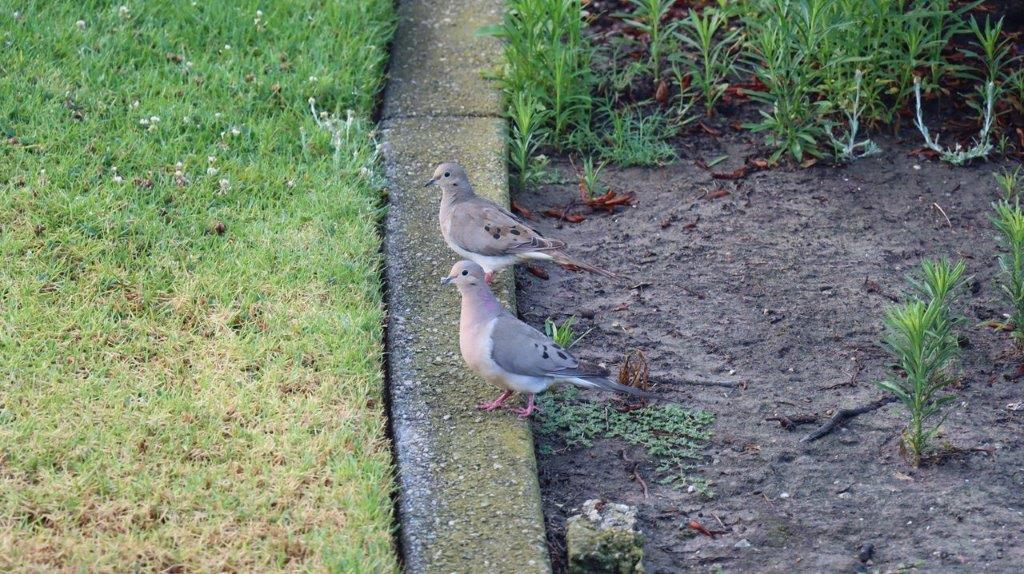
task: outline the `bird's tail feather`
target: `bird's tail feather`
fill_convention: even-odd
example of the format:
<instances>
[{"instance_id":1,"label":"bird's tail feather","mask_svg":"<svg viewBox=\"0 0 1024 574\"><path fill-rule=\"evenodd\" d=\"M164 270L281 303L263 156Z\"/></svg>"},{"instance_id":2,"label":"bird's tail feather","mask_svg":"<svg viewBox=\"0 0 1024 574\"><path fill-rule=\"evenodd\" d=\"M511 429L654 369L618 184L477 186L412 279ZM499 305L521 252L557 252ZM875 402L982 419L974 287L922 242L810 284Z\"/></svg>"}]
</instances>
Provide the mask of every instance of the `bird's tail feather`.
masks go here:
<instances>
[{"instance_id":1,"label":"bird's tail feather","mask_svg":"<svg viewBox=\"0 0 1024 574\"><path fill-rule=\"evenodd\" d=\"M595 388L603 390L623 393L650 399L661 399L658 395L629 386L622 385L605 377L591 376L580 376L569 380L575 385L586 388Z\"/></svg>"},{"instance_id":2,"label":"bird's tail feather","mask_svg":"<svg viewBox=\"0 0 1024 574\"><path fill-rule=\"evenodd\" d=\"M621 279L625 279L625 277L610 271L602 269L573 258L562 251L556 251L550 253L554 262L563 266L571 266L579 268L586 271L610 278Z\"/></svg>"}]
</instances>

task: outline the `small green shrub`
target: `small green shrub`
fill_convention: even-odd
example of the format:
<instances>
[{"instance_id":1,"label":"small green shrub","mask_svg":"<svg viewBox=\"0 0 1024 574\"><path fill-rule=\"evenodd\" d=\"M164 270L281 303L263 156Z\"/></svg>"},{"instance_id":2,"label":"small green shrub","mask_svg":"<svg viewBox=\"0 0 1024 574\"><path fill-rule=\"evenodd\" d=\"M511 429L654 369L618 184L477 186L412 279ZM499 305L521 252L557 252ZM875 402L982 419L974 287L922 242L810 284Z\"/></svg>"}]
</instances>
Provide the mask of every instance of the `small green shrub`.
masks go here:
<instances>
[{"instance_id":1,"label":"small green shrub","mask_svg":"<svg viewBox=\"0 0 1024 574\"><path fill-rule=\"evenodd\" d=\"M628 0L633 9L630 13L620 14L628 25L646 34L649 57L648 70L655 86L661 81L662 60L666 55L671 45L672 34L677 25L676 21L664 21L675 0Z\"/></svg>"},{"instance_id":2,"label":"small green shrub","mask_svg":"<svg viewBox=\"0 0 1024 574\"><path fill-rule=\"evenodd\" d=\"M1009 324L1017 344L1024 346L1024 214L1018 201L1001 200L994 205L996 213L992 220L999 234L998 238L1001 249L998 259L1000 266L1000 288L1011 307Z\"/></svg>"},{"instance_id":3,"label":"small green shrub","mask_svg":"<svg viewBox=\"0 0 1024 574\"><path fill-rule=\"evenodd\" d=\"M882 344L894 359L899 376L889 379L875 382L876 386L895 395L908 411L909 421L903 435L903 444L915 466L919 465L923 456L929 452L929 443L937 434L945 416L941 416L937 423L931 424L933 419L942 415L942 408L954 399L953 395L941 393L955 380L952 373L959 348L956 330L961 320L950 311L950 303L964 283L965 264L961 261L953 265L946 261L933 262L925 261L922 266L922 279L911 281L915 294L906 302L889 306L886 310L884 321L887 333Z\"/></svg>"},{"instance_id":4,"label":"small green shrub","mask_svg":"<svg viewBox=\"0 0 1024 574\"><path fill-rule=\"evenodd\" d=\"M500 77L501 84L510 101L514 102L518 94L530 94L546 112L543 125L550 143L561 149L572 132L589 127L592 107L592 92L595 82L591 69L591 48L583 33L582 5L580 0L509 0L504 24L499 28L485 31L505 39L505 65Z\"/></svg>"},{"instance_id":5,"label":"small green shrub","mask_svg":"<svg viewBox=\"0 0 1024 574\"><path fill-rule=\"evenodd\" d=\"M677 34L681 42L695 52L694 57L682 57L678 59L692 80L693 86L699 90L703 98L706 116L712 115L715 105L728 88L727 77L734 72L739 54L741 33L738 29L728 30L728 17L722 11L707 7L701 12L692 9L687 18L683 20Z\"/></svg>"},{"instance_id":6,"label":"small green shrub","mask_svg":"<svg viewBox=\"0 0 1024 574\"><path fill-rule=\"evenodd\" d=\"M543 126L548 115L532 92L519 92L512 96L509 111L511 126L509 137L509 147L510 161L515 171L519 190L524 190L539 178L546 162L536 160L536 153L544 138Z\"/></svg>"},{"instance_id":7,"label":"small green shrub","mask_svg":"<svg viewBox=\"0 0 1024 574\"><path fill-rule=\"evenodd\" d=\"M860 101L860 96L862 73L858 70L855 77L855 93L851 108L843 111L846 117L846 134L842 138L835 136L834 127L830 121L827 125L827 132L832 145L835 158L840 162L851 162L857 159L878 153L882 150L870 139L857 141L857 137L860 126L860 116L863 111Z\"/></svg>"},{"instance_id":8,"label":"small green shrub","mask_svg":"<svg viewBox=\"0 0 1024 574\"><path fill-rule=\"evenodd\" d=\"M824 143L830 138L827 127L835 114L859 108L858 114L868 126L893 123L912 95L916 78L927 91L937 88L939 78L958 69L944 57L943 50L953 36L966 30L961 18L971 6L956 7L946 0L751 0L743 5L742 17L746 30L744 59L767 89L750 95L766 105L761 121L750 128L767 133L775 161L787 154L798 160L805 154L820 157L824 154Z\"/></svg>"},{"instance_id":9,"label":"small green shrub","mask_svg":"<svg viewBox=\"0 0 1024 574\"><path fill-rule=\"evenodd\" d=\"M1021 170L1022 166L1019 163L1012 171L1006 168L1003 169L1001 173L993 173L993 176L996 180L1002 193L1002 199L1008 202L1016 199L1020 193L1021 175Z\"/></svg>"}]
</instances>

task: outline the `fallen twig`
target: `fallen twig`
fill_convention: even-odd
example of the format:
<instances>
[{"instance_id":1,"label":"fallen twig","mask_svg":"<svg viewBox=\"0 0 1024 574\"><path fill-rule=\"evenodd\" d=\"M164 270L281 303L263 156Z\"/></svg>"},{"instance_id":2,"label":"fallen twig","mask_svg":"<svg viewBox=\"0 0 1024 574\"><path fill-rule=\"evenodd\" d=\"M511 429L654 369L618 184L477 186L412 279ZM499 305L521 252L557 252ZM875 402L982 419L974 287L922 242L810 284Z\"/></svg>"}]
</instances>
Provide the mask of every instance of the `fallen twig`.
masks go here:
<instances>
[{"instance_id":1,"label":"fallen twig","mask_svg":"<svg viewBox=\"0 0 1024 574\"><path fill-rule=\"evenodd\" d=\"M791 430L801 425L815 423L819 420L816 415L797 415L789 416L779 414L781 415L771 416L766 418L765 421L774 421L779 422L781 428Z\"/></svg>"},{"instance_id":2,"label":"fallen twig","mask_svg":"<svg viewBox=\"0 0 1024 574\"><path fill-rule=\"evenodd\" d=\"M871 403L859 407L847 409L839 409L832 418L819 428L813 432L801 439L801 443L809 443L819 439L845 423L848 420L865 413L871 412L897 400L896 396L886 396Z\"/></svg>"},{"instance_id":3,"label":"fallen twig","mask_svg":"<svg viewBox=\"0 0 1024 574\"><path fill-rule=\"evenodd\" d=\"M632 478L636 481L641 485L644 497L646 500L649 496L647 482L642 477L636 464L634 463L632 471Z\"/></svg>"},{"instance_id":4,"label":"fallen twig","mask_svg":"<svg viewBox=\"0 0 1024 574\"><path fill-rule=\"evenodd\" d=\"M952 228L952 225L950 220L948 216L941 206L936 202L933 202L933 206L943 215L949 227Z\"/></svg>"},{"instance_id":5,"label":"fallen twig","mask_svg":"<svg viewBox=\"0 0 1024 574\"><path fill-rule=\"evenodd\" d=\"M848 386L855 386L857 382L858 376L862 368L859 361L859 357L855 354L854 359L854 368L849 380L831 385L822 388L822 390L833 390L837 388Z\"/></svg>"}]
</instances>

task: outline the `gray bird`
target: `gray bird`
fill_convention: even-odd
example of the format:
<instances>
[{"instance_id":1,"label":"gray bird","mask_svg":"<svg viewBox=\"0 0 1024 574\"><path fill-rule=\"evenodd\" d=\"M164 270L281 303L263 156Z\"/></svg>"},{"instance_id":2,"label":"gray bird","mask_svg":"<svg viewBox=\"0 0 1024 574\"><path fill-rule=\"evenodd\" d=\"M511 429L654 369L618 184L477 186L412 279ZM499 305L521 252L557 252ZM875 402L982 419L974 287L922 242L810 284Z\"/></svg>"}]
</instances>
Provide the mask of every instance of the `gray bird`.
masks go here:
<instances>
[{"instance_id":1,"label":"gray bird","mask_svg":"<svg viewBox=\"0 0 1024 574\"><path fill-rule=\"evenodd\" d=\"M487 381L504 390L495 400L479 404L478 408L489 412L497 409L515 392L528 393L527 408L513 410L522 418L528 417L537 410L534 395L556 385L571 384L585 388L595 388L646 397L654 397L651 393L616 383L603 376L586 372L572 355L539 331L521 321L508 312L495 297L486 282L484 268L471 261L464 260L456 263L441 284L456 284L461 294L460 351L468 366Z\"/></svg>"},{"instance_id":2,"label":"gray bird","mask_svg":"<svg viewBox=\"0 0 1024 574\"><path fill-rule=\"evenodd\" d=\"M563 251L565 242L545 238L519 218L492 202L475 194L463 169L457 163L443 163L436 168L432 177L425 186L439 185L442 191L439 214L439 219L442 235L448 246L460 256L475 262L484 269L486 282L490 284L495 272L519 262L534 261L551 261L564 266L572 266L607 277L620 278L617 274L589 265L571 257Z\"/></svg>"}]
</instances>

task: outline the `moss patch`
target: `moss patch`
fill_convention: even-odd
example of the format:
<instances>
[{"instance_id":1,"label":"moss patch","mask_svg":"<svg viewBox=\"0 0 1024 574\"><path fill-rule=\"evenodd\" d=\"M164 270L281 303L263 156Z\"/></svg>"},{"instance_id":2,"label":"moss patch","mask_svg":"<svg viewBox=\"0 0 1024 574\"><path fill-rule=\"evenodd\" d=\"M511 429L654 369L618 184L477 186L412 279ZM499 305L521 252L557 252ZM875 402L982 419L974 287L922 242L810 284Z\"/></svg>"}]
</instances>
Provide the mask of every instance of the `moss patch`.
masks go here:
<instances>
[{"instance_id":1,"label":"moss patch","mask_svg":"<svg viewBox=\"0 0 1024 574\"><path fill-rule=\"evenodd\" d=\"M558 435L570 447L580 446L591 447L595 438L619 438L631 444L644 446L647 453L656 459L660 482L683 488L691 488L709 497L713 494L706 480L695 473L694 461L702 457L701 450L711 435L710 427L714 420L713 414L703 411L692 411L675 404L655 405L625 412L617 411L612 403L581 400L577 388L568 387L538 396L541 412L538 416L536 430L543 435Z\"/></svg>"}]
</instances>

